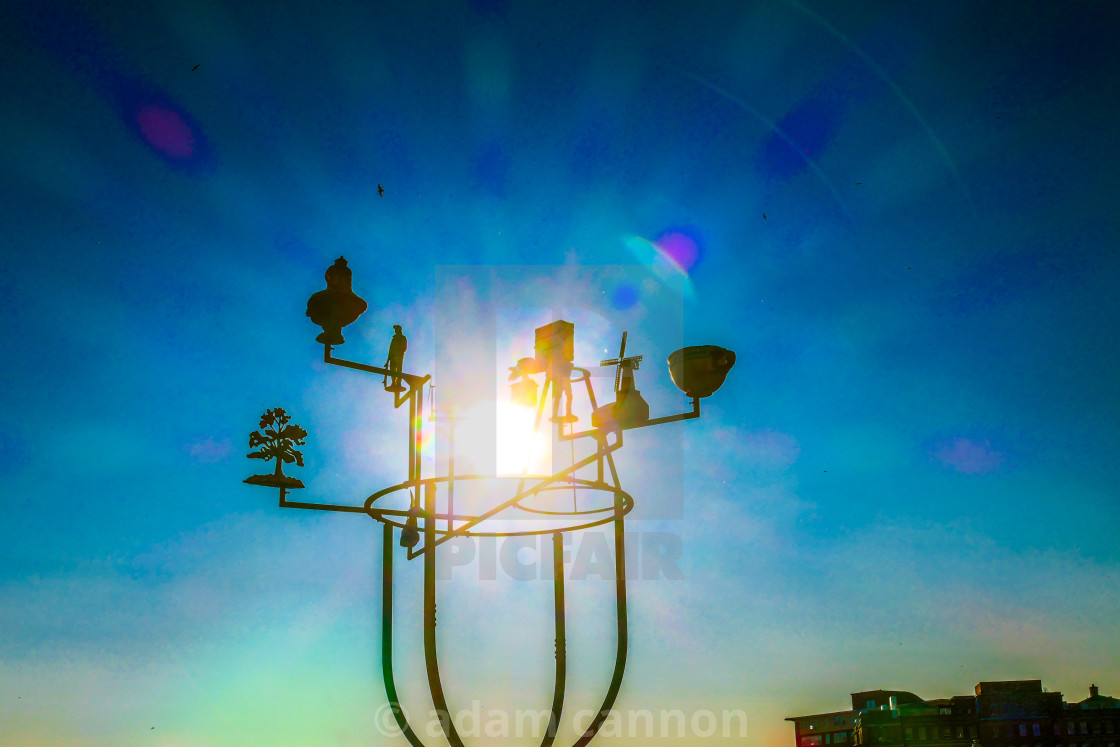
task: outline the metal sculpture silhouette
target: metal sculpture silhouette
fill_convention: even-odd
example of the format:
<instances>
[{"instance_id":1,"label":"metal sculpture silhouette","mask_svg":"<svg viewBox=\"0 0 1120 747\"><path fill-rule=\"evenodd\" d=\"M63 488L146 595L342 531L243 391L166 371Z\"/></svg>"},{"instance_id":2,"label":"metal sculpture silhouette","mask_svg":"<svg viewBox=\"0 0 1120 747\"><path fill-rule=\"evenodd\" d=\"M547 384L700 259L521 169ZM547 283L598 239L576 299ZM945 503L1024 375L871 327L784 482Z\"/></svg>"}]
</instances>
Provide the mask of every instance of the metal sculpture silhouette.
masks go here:
<instances>
[{"instance_id":1,"label":"metal sculpture silhouette","mask_svg":"<svg viewBox=\"0 0 1120 747\"><path fill-rule=\"evenodd\" d=\"M604 366L617 365L614 383L614 390L617 394L620 390L620 381L624 370L631 371L635 371L639 369L643 356L636 356L626 357L625 352L628 334L628 331L623 331L618 358L601 361L599 365Z\"/></svg>"},{"instance_id":2,"label":"metal sculpture silhouette","mask_svg":"<svg viewBox=\"0 0 1120 747\"><path fill-rule=\"evenodd\" d=\"M267 475L254 475L244 480L246 483L284 489L303 488L304 484L298 479L282 475L282 464L295 462L299 466L303 466L302 453L293 447L297 445L303 445L308 434L302 427L290 423L291 417L281 408L269 409L262 415L259 426L260 430L252 432L249 437L249 447L259 449L248 454L247 458L257 458L267 461L276 459L275 473Z\"/></svg>"},{"instance_id":3,"label":"metal sculpture silhouette","mask_svg":"<svg viewBox=\"0 0 1120 747\"><path fill-rule=\"evenodd\" d=\"M538 369L546 373L552 386L553 398L552 421L560 424L576 422L576 418L572 414L572 404L571 373L574 367L574 325L561 319L536 329L535 338L535 350ZM566 402L566 412L560 415L560 404L562 400Z\"/></svg>"},{"instance_id":4,"label":"metal sculpture silhouette","mask_svg":"<svg viewBox=\"0 0 1120 747\"><path fill-rule=\"evenodd\" d=\"M532 374L544 372L536 359L527 357L519 360L514 366L510 367L511 399L514 404L526 407L535 408L537 404L538 384L531 378Z\"/></svg>"},{"instance_id":5,"label":"metal sculpture silhouette","mask_svg":"<svg viewBox=\"0 0 1120 747\"><path fill-rule=\"evenodd\" d=\"M533 426L540 431L549 390L553 399L550 429L557 440L573 442L573 464L550 475L530 475L527 468L513 478L455 473L453 434L446 476L422 476L423 393L431 378L402 371L404 345L395 359L392 345L386 366L381 368L332 357L332 346L341 343L341 327L355 320L337 312L339 307L358 308L341 290L324 301L314 301L332 289L328 270L328 291L317 292L308 303L308 315L323 328L324 362L393 379L394 408L408 404L407 479L371 494L361 506L287 501L288 485L251 478L245 481L279 488L281 507L362 513L382 523L382 673L388 702L400 730L412 747L425 747L400 706L392 665L394 547L405 547L407 560L423 556L423 618L425 661L429 689L443 733L451 747L463 747L443 691L436 646L436 547L455 537L503 537L551 534L553 541L555 672L550 718L541 745L551 747L557 734L565 696L566 670L566 618L562 534L611 523L615 544L616 650L612 676L600 708L573 747L590 744L609 715L618 694L626 664L628 637L624 517L634 507L634 499L622 488L612 454L623 446L623 431L700 417L699 400L718 389L734 361L734 353L712 346L685 348L668 357L672 381L692 399L692 411L652 419L632 380L642 356L625 357L626 333L618 357L600 365L617 365L614 402L599 408L587 369L574 365L574 326L561 320L537 329L534 358L521 358L511 369L515 403L528 404L530 390L536 396L535 375L545 375ZM454 512L455 485L493 479L516 480L516 487L494 506L468 514ZM307 433L297 426L288 426L282 410L268 411L281 427L250 438L253 447L274 431L276 443L249 457L265 458L276 453L282 461L302 460L298 453L279 443L298 434L298 444ZM548 499L562 490L603 494L610 499L598 507L563 509ZM581 384L593 412L593 429L573 431L578 420L572 413L572 386ZM526 514L553 521L546 529L506 530L491 525L494 518ZM408 509L389 508L390 496L407 491ZM591 445L590 453L577 461L574 455L575 441ZM594 467L595 479L577 477L577 472ZM346 267L345 290L350 296L349 271ZM560 415L559 400L566 399L565 413Z\"/></svg>"},{"instance_id":6,"label":"metal sculpture silhouette","mask_svg":"<svg viewBox=\"0 0 1120 747\"><path fill-rule=\"evenodd\" d=\"M386 377L383 377L383 385L387 391L398 392L403 392L404 388L401 384L399 375L403 368L403 361L407 346L407 340L400 325L394 325L394 334L391 340L385 366L394 373L391 386L386 384Z\"/></svg>"},{"instance_id":7,"label":"metal sculpture silhouette","mask_svg":"<svg viewBox=\"0 0 1120 747\"><path fill-rule=\"evenodd\" d=\"M623 331L618 358L600 361L600 366L616 366L614 385L615 401L595 410L592 414L592 423L595 427L607 430L613 430L623 427L633 427L649 421L649 406L635 386L634 379L634 371L638 370L643 357L640 355L627 357L625 354L628 332Z\"/></svg>"},{"instance_id":8,"label":"metal sculpture silhouette","mask_svg":"<svg viewBox=\"0 0 1120 747\"><path fill-rule=\"evenodd\" d=\"M312 295L308 301L306 315L324 330L315 340L328 345L342 345L345 341L341 333L341 329L356 320L367 308L366 302L352 292L352 273L344 257L340 257L324 272L327 288Z\"/></svg>"}]
</instances>

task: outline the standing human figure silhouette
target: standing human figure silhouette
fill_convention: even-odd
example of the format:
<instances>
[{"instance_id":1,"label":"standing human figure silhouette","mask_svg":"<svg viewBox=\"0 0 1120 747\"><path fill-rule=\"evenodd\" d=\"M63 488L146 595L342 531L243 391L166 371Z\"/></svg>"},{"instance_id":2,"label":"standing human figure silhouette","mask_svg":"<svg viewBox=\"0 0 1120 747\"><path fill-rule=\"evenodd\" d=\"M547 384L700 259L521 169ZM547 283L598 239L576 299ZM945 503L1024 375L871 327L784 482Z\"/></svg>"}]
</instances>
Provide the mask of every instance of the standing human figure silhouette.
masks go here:
<instances>
[{"instance_id":1,"label":"standing human figure silhouette","mask_svg":"<svg viewBox=\"0 0 1120 747\"><path fill-rule=\"evenodd\" d=\"M393 373L392 387L385 387L392 391L401 391L400 377L403 367L403 360L407 347L407 337L403 334L401 325L394 325L394 334L391 340L385 366ZM383 377L384 386L387 377Z\"/></svg>"}]
</instances>

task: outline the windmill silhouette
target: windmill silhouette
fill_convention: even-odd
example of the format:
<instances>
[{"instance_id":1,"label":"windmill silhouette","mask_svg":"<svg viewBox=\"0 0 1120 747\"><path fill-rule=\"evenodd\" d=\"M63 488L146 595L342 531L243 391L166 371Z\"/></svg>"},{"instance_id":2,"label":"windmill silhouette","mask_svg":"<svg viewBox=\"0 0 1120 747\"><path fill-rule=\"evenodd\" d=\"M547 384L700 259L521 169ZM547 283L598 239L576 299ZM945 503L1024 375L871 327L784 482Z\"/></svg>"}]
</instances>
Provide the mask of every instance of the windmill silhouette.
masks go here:
<instances>
[{"instance_id":1,"label":"windmill silhouette","mask_svg":"<svg viewBox=\"0 0 1120 747\"><path fill-rule=\"evenodd\" d=\"M623 331L619 353L616 358L601 361L600 366L616 366L614 385L615 401L596 409L592 414L592 423L595 427L608 431L645 424L649 421L649 406L634 385L634 371L639 369L643 356L626 356L626 348L628 331Z\"/></svg>"},{"instance_id":2,"label":"windmill silhouette","mask_svg":"<svg viewBox=\"0 0 1120 747\"><path fill-rule=\"evenodd\" d=\"M624 369L632 372L638 370L643 359L642 355L626 357L625 352L628 334L628 331L623 331L618 358L600 361L600 366L606 366L613 365L617 366L614 384L614 391L616 395L620 393L620 385L622 381ZM627 382L626 386L627 390L633 389L633 376L632 373L626 377Z\"/></svg>"}]
</instances>

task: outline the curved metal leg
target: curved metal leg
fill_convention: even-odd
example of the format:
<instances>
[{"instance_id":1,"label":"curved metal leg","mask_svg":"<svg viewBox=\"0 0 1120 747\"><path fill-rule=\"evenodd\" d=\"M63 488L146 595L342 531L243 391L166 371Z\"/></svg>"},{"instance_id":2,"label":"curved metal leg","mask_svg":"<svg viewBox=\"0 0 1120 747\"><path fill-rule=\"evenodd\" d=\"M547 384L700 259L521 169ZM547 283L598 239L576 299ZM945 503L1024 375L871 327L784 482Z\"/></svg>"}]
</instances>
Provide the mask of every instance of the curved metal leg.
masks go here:
<instances>
[{"instance_id":1,"label":"curved metal leg","mask_svg":"<svg viewBox=\"0 0 1120 747\"><path fill-rule=\"evenodd\" d=\"M392 608L394 535L392 525L383 526L383 586L382 669L387 698L399 728L412 747L426 747L409 724L399 703L392 667ZM558 732L566 685L566 615L562 532L553 534L554 610L556 661L554 693L548 726L540 747L551 747ZM431 695L445 735L452 747L465 747L456 731L445 699L439 674L435 635L435 580L434 547L424 553L424 628L425 658ZM609 713L618 692L625 663L626 646L625 574L622 524L621 516L615 521L616 541L616 590L620 589L619 624L619 646L613 679L602 708L590 727L577 745L586 745L594 736ZM435 519L428 519L425 528L425 544L434 538ZM429 506L429 515L435 512Z\"/></svg>"},{"instance_id":2,"label":"curved metal leg","mask_svg":"<svg viewBox=\"0 0 1120 747\"><path fill-rule=\"evenodd\" d=\"M386 523L383 527L383 572L382 663L383 677L388 701L397 724L408 741L414 747L426 747L412 730L400 706L395 684L392 666L392 618L393 596L393 527Z\"/></svg>"},{"instance_id":3,"label":"curved metal leg","mask_svg":"<svg viewBox=\"0 0 1120 747\"><path fill-rule=\"evenodd\" d=\"M566 642L563 549L562 534L556 531L553 535L554 614L555 618L555 651L556 665L553 700L548 727L540 747L551 747L559 728L559 722L564 700L566 680Z\"/></svg>"},{"instance_id":4,"label":"curved metal leg","mask_svg":"<svg viewBox=\"0 0 1120 747\"><path fill-rule=\"evenodd\" d=\"M435 593L436 589L435 558L435 504L434 485L426 485L424 531L424 639L425 661L430 693L444 734L452 747L464 747L455 727L451 713L447 706L439 671L436 644L436 604Z\"/></svg>"},{"instance_id":5,"label":"curved metal leg","mask_svg":"<svg viewBox=\"0 0 1120 747\"><path fill-rule=\"evenodd\" d=\"M450 711L447 706L439 672L435 633L436 624L435 583L435 547L430 544L434 539L435 519L430 519L426 526L426 548L424 562L424 624L425 658L431 695L444 733L452 747L464 747L456 731ZM558 532L553 534L554 587L556 668L553 700L548 727L541 743L542 747L550 747L556 736L563 704L566 680L566 644L563 551L562 535ZM434 505L428 507L429 516L434 514Z\"/></svg>"},{"instance_id":6,"label":"curved metal leg","mask_svg":"<svg viewBox=\"0 0 1120 747\"><path fill-rule=\"evenodd\" d=\"M592 741L610 713L620 688L625 668L628 637L626 599L626 579L623 517L620 504L616 502L616 518L614 522L615 536L617 634L618 638L615 664L611 682L602 706L582 736L574 743L573 747L584 747ZM613 472L613 459L611 465Z\"/></svg>"}]
</instances>

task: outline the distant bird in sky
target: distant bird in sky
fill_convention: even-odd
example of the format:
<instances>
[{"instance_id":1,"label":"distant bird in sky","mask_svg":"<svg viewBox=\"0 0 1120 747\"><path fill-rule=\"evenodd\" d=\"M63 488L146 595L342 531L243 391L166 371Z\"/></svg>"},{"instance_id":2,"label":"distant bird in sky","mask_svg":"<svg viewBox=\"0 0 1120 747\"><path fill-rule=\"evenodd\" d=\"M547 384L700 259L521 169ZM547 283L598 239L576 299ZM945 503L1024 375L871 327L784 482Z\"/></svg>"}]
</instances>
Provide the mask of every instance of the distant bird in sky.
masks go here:
<instances>
[{"instance_id":1,"label":"distant bird in sky","mask_svg":"<svg viewBox=\"0 0 1120 747\"><path fill-rule=\"evenodd\" d=\"M766 213L763 213L762 216L764 219L765 221L767 218Z\"/></svg>"},{"instance_id":2,"label":"distant bird in sky","mask_svg":"<svg viewBox=\"0 0 1120 747\"><path fill-rule=\"evenodd\" d=\"M196 71L200 66L200 64L196 64L192 69L192 71Z\"/></svg>"},{"instance_id":3,"label":"distant bird in sky","mask_svg":"<svg viewBox=\"0 0 1120 747\"><path fill-rule=\"evenodd\" d=\"M383 197L384 191L381 184L378 184L378 188L379 196Z\"/></svg>"}]
</instances>

